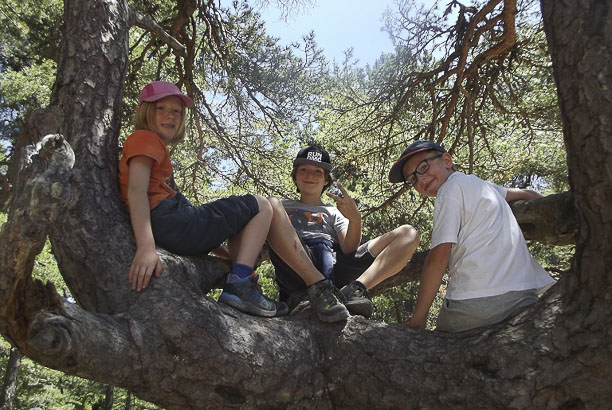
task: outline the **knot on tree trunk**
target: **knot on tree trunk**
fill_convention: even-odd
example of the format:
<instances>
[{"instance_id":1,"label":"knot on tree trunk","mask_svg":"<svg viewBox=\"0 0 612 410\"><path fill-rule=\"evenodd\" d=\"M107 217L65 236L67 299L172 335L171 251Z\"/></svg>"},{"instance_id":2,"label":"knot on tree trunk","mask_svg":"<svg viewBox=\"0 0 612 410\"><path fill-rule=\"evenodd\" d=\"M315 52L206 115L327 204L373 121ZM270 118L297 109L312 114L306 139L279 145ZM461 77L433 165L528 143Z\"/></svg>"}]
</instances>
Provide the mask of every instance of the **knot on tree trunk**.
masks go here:
<instances>
[{"instance_id":1,"label":"knot on tree trunk","mask_svg":"<svg viewBox=\"0 0 612 410\"><path fill-rule=\"evenodd\" d=\"M53 221L70 197L70 187L68 183L75 160L74 152L66 140L59 134L45 135L37 144L25 147L22 154L21 171L18 178L18 190L23 198L16 198L17 204L13 204L12 209L19 208L30 214L31 222L41 220L45 225Z\"/></svg>"},{"instance_id":2,"label":"knot on tree trunk","mask_svg":"<svg viewBox=\"0 0 612 410\"><path fill-rule=\"evenodd\" d=\"M66 356L70 362L70 355L68 353L72 348L72 339L70 329L71 324L69 319L62 316L52 315L47 313L38 315L31 325L28 337L30 343L29 347L36 349L41 354L48 357L57 357Z\"/></svg>"}]
</instances>

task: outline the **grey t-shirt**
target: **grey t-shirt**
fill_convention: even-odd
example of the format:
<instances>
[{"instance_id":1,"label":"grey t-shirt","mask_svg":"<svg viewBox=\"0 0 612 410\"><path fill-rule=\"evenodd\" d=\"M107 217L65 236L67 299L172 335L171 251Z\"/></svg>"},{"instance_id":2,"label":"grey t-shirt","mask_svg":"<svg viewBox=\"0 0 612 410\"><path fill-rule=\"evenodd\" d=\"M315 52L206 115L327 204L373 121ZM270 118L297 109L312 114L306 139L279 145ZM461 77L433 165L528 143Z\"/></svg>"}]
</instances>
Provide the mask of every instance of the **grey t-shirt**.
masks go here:
<instances>
[{"instance_id":1,"label":"grey t-shirt","mask_svg":"<svg viewBox=\"0 0 612 410\"><path fill-rule=\"evenodd\" d=\"M338 232L348 228L348 219L344 217L336 207L332 205L325 205L321 206L305 204L299 201L291 200L283 200L282 203L299 237L307 240L321 238L332 241L333 243L338 244Z\"/></svg>"}]
</instances>

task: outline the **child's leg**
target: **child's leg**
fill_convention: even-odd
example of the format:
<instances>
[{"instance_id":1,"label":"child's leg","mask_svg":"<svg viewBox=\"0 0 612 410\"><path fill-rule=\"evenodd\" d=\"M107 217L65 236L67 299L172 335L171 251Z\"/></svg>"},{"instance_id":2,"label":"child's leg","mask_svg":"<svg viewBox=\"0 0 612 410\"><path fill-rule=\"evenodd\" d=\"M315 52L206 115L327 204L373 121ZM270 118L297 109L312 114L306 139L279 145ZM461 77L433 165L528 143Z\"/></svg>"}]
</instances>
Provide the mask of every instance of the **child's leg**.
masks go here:
<instances>
[{"instance_id":1,"label":"child's leg","mask_svg":"<svg viewBox=\"0 0 612 410\"><path fill-rule=\"evenodd\" d=\"M233 237L228 240L228 246L231 258L234 263L253 267L265 241L268 235L272 218L272 208L270 202L263 197L254 195L259 206L259 212L253 217L239 234Z\"/></svg>"},{"instance_id":2,"label":"child's leg","mask_svg":"<svg viewBox=\"0 0 612 410\"><path fill-rule=\"evenodd\" d=\"M269 198L273 211L273 216L268 237L268 243L270 247L285 263L299 275L308 287L307 291L310 303L318 318L325 322L334 322L346 320L350 315L344 304L340 303L335 295L333 284L318 271L307 255L290 221L284 208L277 198Z\"/></svg>"},{"instance_id":3,"label":"child's leg","mask_svg":"<svg viewBox=\"0 0 612 410\"><path fill-rule=\"evenodd\" d=\"M269 198L273 211L273 216L267 240L269 245L279 257L297 273L303 279L307 287L326 278L318 271L306 254L294 228L291 223L284 208L278 199L274 198Z\"/></svg>"},{"instance_id":4,"label":"child's leg","mask_svg":"<svg viewBox=\"0 0 612 410\"><path fill-rule=\"evenodd\" d=\"M371 256L367 255L354 258L355 263L361 260L367 264L373 255L374 260L357 279L350 282L340 290L346 306L352 314L358 314L368 318L372 315L374 305L367 296L367 291L385 279L399 272L409 261L418 245L418 236L415 229L408 225L404 225L368 242L367 249ZM342 266L339 261L338 268Z\"/></svg>"},{"instance_id":5,"label":"child's leg","mask_svg":"<svg viewBox=\"0 0 612 410\"><path fill-rule=\"evenodd\" d=\"M253 268L268 233L272 216L272 209L270 204L264 197L254 196L257 201L259 210L249 221L238 235L231 237L228 241L229 252L234 264L224 286L224 290L218 300L241 311L256 315L268 317L274 316L278 313L275 303L263 296L257 282L257 275L253 275Z\"/></svg>"},{"instance_id":6,"label":"child's leg","mask_svg":"<svg viewBox=\"0 0 612 410\"><path fill-rule=\"evenodd\" d=\"M417 231L411 225L403 225L387 233L370 241L368 248L370 253L376 258L371 266L357 279L366 289L370 289L389 277L393 276L406 266L418 246L419 242Z\"/></svg>"}]
</instances>

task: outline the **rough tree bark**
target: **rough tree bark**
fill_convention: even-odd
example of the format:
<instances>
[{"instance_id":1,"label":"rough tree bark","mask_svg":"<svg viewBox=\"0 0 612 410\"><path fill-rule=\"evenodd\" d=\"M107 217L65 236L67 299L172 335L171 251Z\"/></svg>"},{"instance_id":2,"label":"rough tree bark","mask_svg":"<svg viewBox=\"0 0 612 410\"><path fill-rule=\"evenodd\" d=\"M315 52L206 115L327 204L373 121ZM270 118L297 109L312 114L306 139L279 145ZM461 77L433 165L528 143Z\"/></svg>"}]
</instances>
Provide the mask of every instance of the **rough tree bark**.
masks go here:
<instances>
[{"instance_id":1,"label":"rough tree bark","mask_svg":"<svg viewBox=\"0 0 612 410\"><path fill-rule=\"evenodd\" d=\"M17 380L19 373L21 364L21 360L23 356L21 352L18 348L12 348L10 351L9 361L8 362L3 380L2 389L0 396L0 410L12 410L14 407L14 402L17 391Z\"/></svg>"},{"instance_id":2,"label":"rough tree bark","mask_svg":"<svg viewBox=\"0 0 612 410\"><path fill-rule=\"evenodd\" d=\"M543 0L545 24L554 61L565 128L572 189L579 214L576 260L572 270L534 307L507 322L486 329L454 335L418 330L352 317L344 324L321 324L308 312L285 318L263 319L244 315L203 296L225 272L226 266L211 258L182 258L160 251L166 271L140 294L130 291L126 275L135 247L127 216L119 202L116 183L117 141L123 82L127 66L127 36L132 19L126 0L65 0L65 41L50 106L29 129L31 141L52 133L34 150L24 151L21 171L11 199L9 219L0 236L0 332L36 361L68 373L127 388L140 397L168 408L238 407L397 408L438 408L451 406L493 408L599 408L612 401L611 335L611 215L610 115L607 109L612 98L612 79L610 75L612 16L607 1ZM48 233L61 271L79 305L66 302L49 287L31 280L32 261Z\"/></svg>"}]
</instances>

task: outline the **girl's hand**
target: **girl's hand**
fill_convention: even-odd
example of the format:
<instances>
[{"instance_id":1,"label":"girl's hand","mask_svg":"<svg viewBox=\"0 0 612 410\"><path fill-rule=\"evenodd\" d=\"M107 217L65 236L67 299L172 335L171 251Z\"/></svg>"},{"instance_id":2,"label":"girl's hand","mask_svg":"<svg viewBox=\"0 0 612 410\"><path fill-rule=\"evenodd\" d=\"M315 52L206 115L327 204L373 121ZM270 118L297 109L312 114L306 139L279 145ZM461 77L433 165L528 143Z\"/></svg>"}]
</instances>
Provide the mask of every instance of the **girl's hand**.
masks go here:
<instances>
[{"instance_id":1,"label":"girl's hand","mask_svg":"<svg viewBox=\"0 0 612 410\"><path fill-rule=\"evenodd\" d=\"M360 220L361 216L355 202L344 188L340 182L337 182L338 187L342 193L344 197L341 197L337 195L327 192L326 195L330 198L334 200L338 209L349 221Z\"/></svg>"},{"instance_id":2,"label":"girl's hand","mask_svg":"<svg viewBox=\"0 0 612 410\"><path fill-rule=\"evenodd\" d=\"M154 249L150 250L142 250L138 249L129 270L129 282L133 290L140 291L147 286L152 275L155 274L155 277L159 277L163 269L162 263Z\"/></svg>"}]
</instances>

